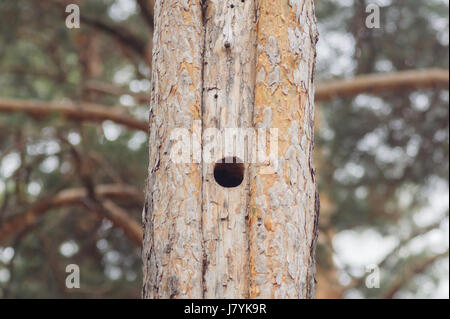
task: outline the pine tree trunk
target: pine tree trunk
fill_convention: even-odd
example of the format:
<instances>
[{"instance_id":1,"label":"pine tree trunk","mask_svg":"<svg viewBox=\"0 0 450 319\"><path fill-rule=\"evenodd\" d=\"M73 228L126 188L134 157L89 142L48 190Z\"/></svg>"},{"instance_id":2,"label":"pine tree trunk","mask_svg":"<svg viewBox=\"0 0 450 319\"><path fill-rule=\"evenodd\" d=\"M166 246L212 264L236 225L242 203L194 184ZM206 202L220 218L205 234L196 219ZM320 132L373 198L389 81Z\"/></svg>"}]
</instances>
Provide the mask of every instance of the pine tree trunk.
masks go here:
<instances>
[{"instance_id":1,"label":"pine tree trunk","mask_svg":"<svg viewBox=\"0 0 450 319\"><path fill-rule=\"evenodd\" d=\"M317 233L318 201L312 163L314 110L314 95L313 78L317 32L312 0L189 0L158 0L155 5L155 24L152 68L152 96L150 114L150 154L146 204L143 212L144 232L143 252L144 274L143 298L310 298L314 296L315 277L314 252ZM266 162L248 160L247 155L228 153L226 146L215 153L212 163L206 159L210 143L208 131L214 129L225 137L228 128L243 129L249 132L260 129L278 129L278 137L262 144L269 149L273 141L278 142L278 151ZM242 183L236 187L222 187L214 171L214 162L231 156L245 160L239 168L243 175ZM193 137L189 144L193 152L189 163L176 163L171 156L174 142L171 138L173 130L186 128ZM249 134L245 139L246 146L255 143ZM235 172L227 172L223 178L230 178Z\"/></svg>"}]
</instances>

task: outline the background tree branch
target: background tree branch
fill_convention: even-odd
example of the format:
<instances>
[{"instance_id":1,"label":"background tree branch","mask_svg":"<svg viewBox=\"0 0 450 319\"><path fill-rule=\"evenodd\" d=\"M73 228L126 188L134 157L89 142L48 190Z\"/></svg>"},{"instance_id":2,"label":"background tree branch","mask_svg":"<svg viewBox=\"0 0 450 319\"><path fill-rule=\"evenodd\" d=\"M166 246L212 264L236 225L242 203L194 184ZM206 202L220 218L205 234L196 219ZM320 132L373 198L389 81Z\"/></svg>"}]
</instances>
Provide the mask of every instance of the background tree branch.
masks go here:
<instances>
[{"instance_id":1,"label":"background tree branch","mask_svg":"<svg viewBox=\"0 0 450 319\"><path fill-rule=\"evenodd\" d=\"M37 117L44 117L54 113L58 113L68 119L73 120L93 122L101 122L107 120L120 124L132 129L140 130L146 132L148 131L148 126L147 122L136 119L124 113L123 111L116 108L110 107L84 102L77 104L69 102L49 102L30 100L22 100L16 99L0 98L0 112L24 112Z\"/></svg>"},{"instance_id":2,"label":"background tree branch","mask_svg":"<svg viewBox=\"0 0 450 319\"><path fill-rule=\"evenodd\" d=\"M43 200L35 205L25 213L7 218L0 223L0 243L2 243L12 236L22 231L35 223L37 219L51 209L77 205L84 205L84 200L88 196L86 188L75 188L61 191L53 197ZM143 197L142 192L133 187L125 185L100 185L95 188L95 195L102 200L106 200L106 207L112 210L104 216L111 220L113 224L124 229L125 232L135 243L137 238L142 238L136 223L130 219L123 210L119 210L118 207L107 199L124 200L134 203L139 206L143 206Z\"/></svg>"},{"instance_id":3,"label":"background tree branch","mask_svg":"<svg viewBox=\"0 0 450 319\"><path fill-rule=\"evenodd\" d=\"M423 272L430 266L440 259L446 257L450 254L448 250L447 251L427 258L418 262L416 262L403 272L399 277L384 294L382 298L386 299L390 299L394 298L397 293L406 285L411 282L412 278L417 275Z\"/></svg>"},{"instance_id":4,"label":"background tree branch","mask_svg":"<svg viewBox=\"0 0 450 319\"><path fill-rule=\"evenodd\" d=\"M319 84L316 88L315 99L318 101L326 101L334 98L351 97L364 93L369 94L378 94L388 92L411 91L419 89L433 88L448 89L449 83L449 74L448 70L432 68L433 69L415 70L404 71L389 73L382 73L378 74L362 75L349 79L343 79L331 81Z\"/></svg>"}]
</instances>

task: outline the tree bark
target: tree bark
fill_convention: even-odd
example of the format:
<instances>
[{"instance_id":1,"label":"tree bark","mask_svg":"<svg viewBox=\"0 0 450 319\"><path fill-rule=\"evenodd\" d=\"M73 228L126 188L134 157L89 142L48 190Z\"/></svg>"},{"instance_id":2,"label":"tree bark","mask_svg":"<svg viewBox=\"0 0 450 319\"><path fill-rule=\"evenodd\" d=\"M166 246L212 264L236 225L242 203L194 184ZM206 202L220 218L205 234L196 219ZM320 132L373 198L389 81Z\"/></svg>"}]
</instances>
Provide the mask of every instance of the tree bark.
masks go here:
<instances>
[{"instance_id":1,"label":"tree bark","mask_svg":"<svg viewBox=\"0 0 450 319\"><path fill-rule=\"evenodd\" d=\"M203 54L204 32L202 7L200 1L158 0L155 4L155 22L152 67L152 85L150 115L150 134L149 173L146 203L143 214L144 231L143 242L143 298L203 298L203 268L202 209L202 175L200 163L184 164L175 164L170 157L171 149L170 133L173 129L183 127L192 131L196 120L201 120Z\"/></svg>"},{"instance_id":2,"label":"tree bark","mask_svg":"<svg viewBox=\"0 0 450 319\"><path fill-rule=\"evenodd\" d=\"M144 278L143 298L313 298L315 281L314 252L317 232L318 200L312 162L314 110L313 76L317 35L313 0L248 0L244 1L222 0L199 1L160 0L155 3L155 22L150 119L150 154L146 204L143 211L144 234L143 249ZM213 161L206 160L211 155L209 130L215 129L219 136L226 136L231 128L250 132L261 129L278 129L278 135L260 143L266 151L275 141L279 146L268 162L254 161L254 136L247 134L243 140L237 140L232 153L224 144L214 145ZM220 158L242 158L243 182L235 187L222 187L215 175L215 164ZM189 143L192 153L188 164L176 163L171 156L172 147L171 132L184 127L193 137ZM244 155L238 152L238 141L243 142L250 147ZM195 153L196 147L200 149L200 156Z\"/></svg>"},{"instance_id":3,"label":"tree bark","mask_svg":"<svg viewBox=\"0 0 450 319\"><path fill-rule=\"evenodd\" d=\"M231 0L210 1L206 13L205 25L206 35L204 58L205 64L203 84L204 88L202 122L203 128L217 128L220 132L220 136L226 136L225 128L252 128L252 115L253 111L256 55L256 18L255 1L248 1L241 3ZM216 182L213 175L213 165L205 163L203 167L203 232L205 264L204 275L204 298L248 298L248 255L249 249L247 212L249 196L248 178L245 178L240 187L225 189ZM217 153L214 162L225 156L224 149ZM245 172L248 172L248 163L244 163ZM236 7L232 7L236 2Z\"/></svg>"},{"instance_id":4,"label":"tree bark","mask_svg":"<svg viewBox=\"0 0 450 319\"><path fill-rule=\"evenodd\" d=\"M315 267L314 256L318 219L318 197L316 189L315 172L312 164L314 140L314 85L315 45L318 37L313 2L299 0L281 1L259 0L258 41L258 57L254 117L254 122L258 126L279 128L279 143L277 163L274 174L261 174L261 166L254 166L251 180L250 229L251 297L274 298L310 298L314 296L315 276Z\"/></svg>"}]
</instances>

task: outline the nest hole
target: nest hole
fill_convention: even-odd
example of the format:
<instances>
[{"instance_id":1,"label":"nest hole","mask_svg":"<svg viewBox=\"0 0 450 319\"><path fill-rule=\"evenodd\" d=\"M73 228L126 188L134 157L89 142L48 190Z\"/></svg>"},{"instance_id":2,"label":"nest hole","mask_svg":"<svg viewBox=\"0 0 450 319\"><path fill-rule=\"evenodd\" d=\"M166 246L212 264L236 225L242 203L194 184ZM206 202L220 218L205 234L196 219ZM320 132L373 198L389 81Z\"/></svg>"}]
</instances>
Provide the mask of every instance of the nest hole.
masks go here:
<instances>
[{"instance_id":1,"label":"nest hole","mask_svg":"<svg viewBox=\"0 0 450 319\"><path fill-rule=\"evenodd\" d=\"M227 157L222 159L215 163L214 168L214 177L216 182L221 186L227 188L232 188L237 187L242 184L244 177L244 172L245 170L244 165L240 159L236 157Z\"/></svg>"}]
</instances>

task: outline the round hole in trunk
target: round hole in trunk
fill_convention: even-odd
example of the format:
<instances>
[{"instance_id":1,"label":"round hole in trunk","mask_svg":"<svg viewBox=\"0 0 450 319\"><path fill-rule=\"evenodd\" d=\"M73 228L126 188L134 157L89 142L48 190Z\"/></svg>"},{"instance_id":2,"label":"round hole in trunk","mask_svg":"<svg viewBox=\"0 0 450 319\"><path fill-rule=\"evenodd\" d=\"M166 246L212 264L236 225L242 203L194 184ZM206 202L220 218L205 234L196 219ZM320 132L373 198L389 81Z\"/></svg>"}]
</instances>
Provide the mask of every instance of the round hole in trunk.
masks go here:
<instances>
[{"instance_id":1,"label":"round hole in trunk","mask_svg":"<svg viewBox=\"0 0 450 319\"><path fill-rule=\"evenodd\" d=\"M227 157L222 159L215 163L214 170L214 177L216 182L221 186L227 188L231 188L238 187L242 182L244 178L244 166L242 162L243 161L236 157Z\"/></svg>"}]
</instances>

